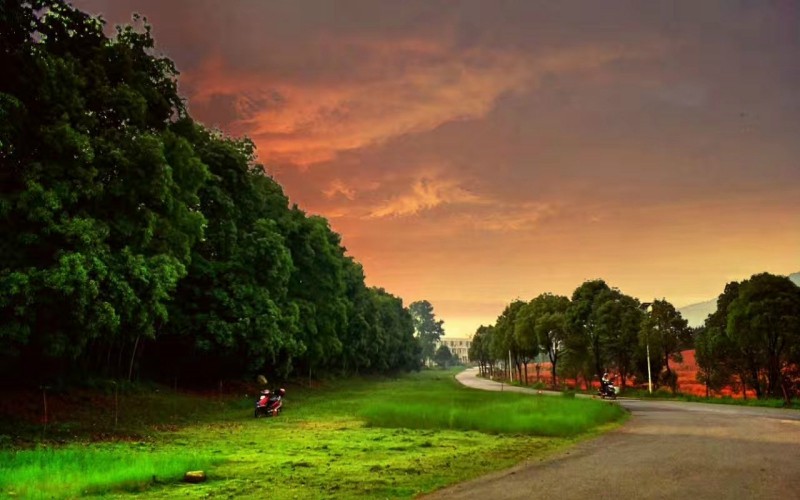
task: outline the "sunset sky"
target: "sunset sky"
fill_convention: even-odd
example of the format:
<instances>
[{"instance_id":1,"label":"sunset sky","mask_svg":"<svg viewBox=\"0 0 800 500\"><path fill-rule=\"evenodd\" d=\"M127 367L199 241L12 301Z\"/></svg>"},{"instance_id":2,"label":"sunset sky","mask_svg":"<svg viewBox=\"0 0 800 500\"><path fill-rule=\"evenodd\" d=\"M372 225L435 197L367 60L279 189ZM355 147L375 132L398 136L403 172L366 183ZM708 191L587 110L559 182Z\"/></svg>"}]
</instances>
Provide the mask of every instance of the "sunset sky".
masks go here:
<instances>
[{"instance_id":1,"label":"sunset sky","mask_svg":"<svg viewBox=\"0 0 800 500\"><path fill-rule=\"evenodd\" d=\"M75 6L104 17L111 27L141 12L152 25L158 51L174 60L180 72L180 89L194 118L231 134L252 137L266 169L304 211L327 217L352 256L364 265L368 282L410 301L429 299L449 336L471 336L480 324L492 324L511 299L530 299L543 292L568 295L585 280L598 278L642 300L665 297L678 307L716 297L726 282L766 271L782 275L800 271L800 3L793 1L712 0L677 2L519 1L145 0L79 0Z\"/></svg>"}]
</instances>

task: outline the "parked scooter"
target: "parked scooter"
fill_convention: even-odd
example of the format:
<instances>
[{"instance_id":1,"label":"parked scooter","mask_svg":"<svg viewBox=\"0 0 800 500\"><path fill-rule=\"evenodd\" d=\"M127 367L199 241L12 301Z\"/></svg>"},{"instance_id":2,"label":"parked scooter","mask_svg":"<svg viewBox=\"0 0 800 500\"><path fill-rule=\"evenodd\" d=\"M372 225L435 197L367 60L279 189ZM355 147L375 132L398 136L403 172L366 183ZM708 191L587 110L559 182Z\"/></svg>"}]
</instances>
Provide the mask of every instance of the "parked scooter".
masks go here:
<instances>
[{"instance_id":1,"label":"parked scooter","mask_svg":"<svg viewBox=\"0 0 800 500\"><path fill-rule=\"evenodd\" d=\"M276 416L282 411L283 405L283 399L285 395L285 390L281 388L274 393L267 389L261 391L259 399L256 400L254 414L254 418Z\"/></svg>"}]
</instances>

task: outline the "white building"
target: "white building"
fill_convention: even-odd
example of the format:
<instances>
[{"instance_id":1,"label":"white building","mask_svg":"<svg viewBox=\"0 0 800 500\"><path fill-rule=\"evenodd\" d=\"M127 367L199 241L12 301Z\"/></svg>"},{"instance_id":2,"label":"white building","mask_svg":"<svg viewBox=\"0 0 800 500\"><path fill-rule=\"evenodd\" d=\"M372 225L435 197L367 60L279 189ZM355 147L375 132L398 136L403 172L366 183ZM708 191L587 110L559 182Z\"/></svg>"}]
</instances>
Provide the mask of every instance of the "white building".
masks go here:
<instances>
[{"instance_id":1,"label":"white building","mask_svg":"<svg viewBox=\"0 0 800 500\"><path fill-rule=\"evenodd\" d=\"M447 346L454 357L458 358L461 363L466 364L469 362L469 356L468 354L472 339L468 338L442 337L437 347L443 345Z\"/></svg>"}]
</instances>

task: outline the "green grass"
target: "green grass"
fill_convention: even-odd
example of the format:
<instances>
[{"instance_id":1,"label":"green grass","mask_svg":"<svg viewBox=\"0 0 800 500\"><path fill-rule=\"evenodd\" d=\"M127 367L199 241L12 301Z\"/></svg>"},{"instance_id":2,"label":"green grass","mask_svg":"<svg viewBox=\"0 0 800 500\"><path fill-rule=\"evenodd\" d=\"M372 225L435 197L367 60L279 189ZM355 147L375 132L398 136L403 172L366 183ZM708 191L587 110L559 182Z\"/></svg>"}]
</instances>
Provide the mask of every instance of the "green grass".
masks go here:
<instances>
[{"instance_id":1,"label":"green grass","mask_svg":"<svg viewBox=\"0 0 800 500\"><path fill-rule=\"evenodd\" d=\"M117 490L138 491L160 482L173 482L182 478L186 471L207 468L212 462L212 457L192 452L158 451L142 443L85 446L75 445L57 448L41 447L32 450L0 451L0 491L10 496L19 496L27 498L44 498L73 497L89 494L97 494Z\"/></svg>"},{"instance_id":2,"label":"green grass","mask_svg":"<svg viewBox=\"0 0 800 500\"><path fill-rule=\"evenodd\" d=\"M576 435L603 424L615 421L621 417L623 410L615 405L604 405L590 400L532 396L523 394L481 393L475 391L461 390L426 396L422 398L399 397L391 401L380 401L367 404L360 413L369 426L397 428L467 430L495 434L520 434L563 437Z\"/></svg>"},{"instance_id":3,"label":"green grass","mask_svg":"<svg viewBox=\"0 0 800 500\"><path fill-rule=\"evenodd\" d=\"M269 495L272 499L357 498L407 498L511 466L525 460L538 460L616 425L610 422L624 414L617 406L602 402L509 393L492 393L463 388L454 380L452 372L428 371L395 379L330 381L321 388L289 388L284 414L276 418L254 419L252 415L253 395L211 400L180 395L181 404L192 409L191 418L185 415L176 421L171 395L164 392L138 400L139 408L124 416L118 427L142 437L144 444L85 443L50 449L38 463L19 454L0 454L1 473L0 496L14 492L21 496L74 497L86 491L124 497L132 493L149 498L258 497ZM46 464L76 461L68 456L77 449L88 454L117 450L126 457L99 461L113 466L89 465L80 470L96 470L99 480L84 487L72 483L78 480ZM186 470L205 468L210 481L192 486L177 480ZM26 469L41 469L48 486L35 487L22 479ZM84 435L81 422L64 423L77 435ZM130 467L143 471L131 480L121 472ZM149 467L147 461L162 456L166 460ZM178 458L195 457L197 463L178 462ZM372 420L391 417L392 421Z\"/></svg>"}]
</instances>

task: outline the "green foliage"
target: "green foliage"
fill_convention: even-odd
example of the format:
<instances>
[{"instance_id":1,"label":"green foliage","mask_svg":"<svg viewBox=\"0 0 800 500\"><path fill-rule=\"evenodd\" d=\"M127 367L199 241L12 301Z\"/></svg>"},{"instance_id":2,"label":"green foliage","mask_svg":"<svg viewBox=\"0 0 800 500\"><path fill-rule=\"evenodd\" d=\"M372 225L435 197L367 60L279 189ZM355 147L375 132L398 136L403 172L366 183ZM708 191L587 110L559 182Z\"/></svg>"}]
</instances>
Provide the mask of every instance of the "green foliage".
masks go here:
<instances>
[{"instance_id":1,"label":"green foliage","mask_svg":"<svg viewBox=\"0 0 800 500\"><path fill-rule=\"evenodd\" d=\"M667 371L658 379L672 388L673 392L677 391L677 378L672 372L669 364L670 360L681 362L680 352L690 346L691 338L691 330L688 326L687 322L675 308L672 304L664 300L656 300L652 304L647 316L641 325L639 340L641 345L648 345L656 360L660 360Z\"/></svg>"},{"instance_id":2,"label":"green foliage","mask_svg":"<svg viewBox=\"0 0 800 500\"><path fill-rule=\"evenodd\" d=\"M784 395L782 389L782 372L791 365L800 363L800 288L786 277L764 273L753 276L739 285L737 297L729 304L727 311L727 333L734 345L734 349L740 353L744 364L751 375L758 395L768 395L776 398Z\"/></svg>"},{"instance_id":3,"label":"green foliage","mask_svg":"<svg viewBox=\"0 0 800 500\"><path fill-rule=\"evenodd\" d=\"M537 352L541 349L546 353L551 364L551 378L553 387L557 387L557 378L558 362L562 355L564 348L564 342L567 337L569 326L565 315L570 303L567 297L545 294L541 294L523 307L515 321L515 333L520 344L529 346L528 352Z\"/></svg>"},{"instance_id":4,"label":"green foliage","mask_svg":"<svg viewBox=\"0 0 800 500\"><path fill-rule=\"evenodd\" d=\"M22 377L29 372L44 382L76 373L132 378L138 375L200 383L222 378L265 373L279 376L407 370L419 367L419 346L413 338L412 319L400 300L381 290L366 287L361 267L347 256L339 237L322 217L310 216L290 205L280 186L255 161L255 147L249 139L230 139L191 120L177 91L177 73L171 60L156 55L150 29L120 28L108 38L101 23L60 0L41 0L5 3L0 11L0 63L8 75L0 83L0 371Z\"/></svg>"},{"instance_id":5,"label":"green foliage","mask_svg":"<svg viewBox=\"0 0 800 500\"><path fill-rule=\"evenodd\" d=\"M57 0L12 5L2 11L4 25L18 16L29 20L26 34L17 31L13 40L4 42L4 61L16 69L0 84L4 114L15 116L18 125L3 130L0 250L0 309L3 319L0 330L5 355L31 361L41 357L77 359L92 348L115 350L141 336L153 338L159 324L167 320L166 307L179 280L185 275L191 246L201 238L205 217L198 211L197 190L207 177L207 170L188 144L170 132L170 117L183 113L171 62L148 54L153 45L149 31L120 30L115 39L107 39L99 22Z\"/></svg>"},{"instance_id":6,"label":"green foliage","mask_svg":"<svg viewBox=\"0 0 800 500\"><path fill-rule=\"evenodd\" d=\"M800 363L800 289L788 278L765 273L756 275L741 283L735 282L728 283L717 301L717 310L707 318L703 328L696 335L697 360L701 369L699 376L707 386L709 391L736 380L745 388L754 389L758 398L783 397L787 406L800 389L797 383L797 367Z\"/></svg>"},{"instance_id":7,"label":"green foliage","mask_svg":"<svg viewBox=\"0 0 800 500\"><path fill-rule=\"evenodd\" d=\"M727 386L732 384L732 380L735 370L732 361L734 353L733 345L723 329L713 326L708 326L697 330L694 340L695 350L695 357L698 367L697 380L706 385L706 396L710 395L711 391L718 391Z\"/></svg>"},{"instance_id":8,"label":"green foliage","mask_svg":"<svg viewBox=\"0 0 800 500\"><path fill-rule=\"evenodd\" d=\"M444 332L442 320L436 320L432 305L426 300L420 300L409 305L409 310L412 316L415 331L421 347L423 359L427 360L433 358L436 346Z\"/></svg>"},{"instance_id":9,"label":"green foliage","mask_svg":"<svg viewBox=\"0 0 800 500\"><path fill-rule=\"evenodd\" d=\"M449 367L454 361L454 357L451 351L447 346L442 344L437 349L434 355L433 359L436 364L440 367L445 368Z\"/></svg>"},{"instance_id":10,"label":"green foliage","mask_svg":"<svg viewBox=\"0 0 800 500\"><path fill-rule=\"evenodd\" d=\"M609 358L609 354L602 336L602 329L599 324L600 309L606 301L611 300L614 294L609 286L602 280L592 280L582 284L572 294L570 305L566 312L566 320L569 326L569 332L565 341L566 354L565 358L566 368L569 372L581 375L587 380L594 376L599 379L604 371Z\"/></svg>"}]
</instances>

